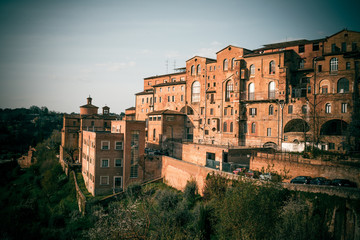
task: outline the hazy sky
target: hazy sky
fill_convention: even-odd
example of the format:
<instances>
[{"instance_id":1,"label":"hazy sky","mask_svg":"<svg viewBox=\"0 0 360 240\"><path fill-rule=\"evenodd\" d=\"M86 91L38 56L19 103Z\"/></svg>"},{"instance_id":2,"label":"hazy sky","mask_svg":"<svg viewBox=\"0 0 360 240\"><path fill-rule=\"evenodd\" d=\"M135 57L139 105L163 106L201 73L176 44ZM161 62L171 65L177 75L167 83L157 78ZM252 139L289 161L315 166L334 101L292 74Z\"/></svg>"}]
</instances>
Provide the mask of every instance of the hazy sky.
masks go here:
<instances>
[{"instance_id":1,"label":"hazy sky","mask_svg":"<svg viewBox=\"0 0 360 240\"><path fill-rule=\"evenodd\" d=\"M215 58L215 53L230 44L254 50L264 44L297 39L316 39L331 35L345 28L360 32L360 1L336 0L304 0L300 1L282 0L250 1L212 0L205 1L195 0L188 1L124 0L30 0L26 1L14 0L0 0L0 108L28 107L32 105L46 106L51 110L66 112L79 112L79 106L85 104L89 93L93 98L93 104L100 107L109 105L111 112L119 113L129 107L134 106L135 100L134 94L143 90L143 78L172 72L175 63L176 67L184 67L186 60L196 55Z\"/></svg>"}]
</instances>

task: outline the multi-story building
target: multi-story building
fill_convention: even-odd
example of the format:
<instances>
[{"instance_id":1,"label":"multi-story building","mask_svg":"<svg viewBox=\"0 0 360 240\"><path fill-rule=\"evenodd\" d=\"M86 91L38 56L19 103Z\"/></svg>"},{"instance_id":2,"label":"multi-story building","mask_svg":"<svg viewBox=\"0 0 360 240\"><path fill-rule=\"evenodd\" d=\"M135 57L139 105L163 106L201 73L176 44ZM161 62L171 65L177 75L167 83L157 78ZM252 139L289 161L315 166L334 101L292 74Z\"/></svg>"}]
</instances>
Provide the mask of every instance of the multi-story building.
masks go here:
<instances>
[{"instance_id":1,"label":"multi-story building","mask_svg":"<svg viewBox=\"0 0 360 240\"><path fill-rule=\"evenodd\" d=\"M144 91L136 95L136 119L148 121L150 128L150 117L159 111L166 110L177 111L186 115L183 127L180 131L184 140L199 144L208 144L232 147L240 146L251 147L269 147L292 151L303 151L305 144L312 144L324 150L343 150L346 128L350 124L352 108L357 99L353 99L354 90L359 88L359 53L360 32L343 30L331 36L315 40L301 40L264 45L261 49L251 50L230 45L216 53L216 59L212 59L196 56L186 61L186 67L184 72L144 78ZM148 142L153 142L154 135L148 130ZM176 77L181 79L172 81Z\"/></svg>"}]
</instances>

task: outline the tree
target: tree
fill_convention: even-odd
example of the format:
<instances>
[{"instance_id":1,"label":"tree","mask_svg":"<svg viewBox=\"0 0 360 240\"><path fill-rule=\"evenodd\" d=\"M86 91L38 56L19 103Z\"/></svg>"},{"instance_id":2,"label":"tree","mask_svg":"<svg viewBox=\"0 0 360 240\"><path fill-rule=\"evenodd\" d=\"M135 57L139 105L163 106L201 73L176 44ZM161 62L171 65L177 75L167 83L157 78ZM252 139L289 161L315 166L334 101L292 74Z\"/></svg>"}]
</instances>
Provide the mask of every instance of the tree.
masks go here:
<instances>
[{"instance_id":1,"label":"tree","mask_svg":"<svg viewBox=\"0 0 360 240\"><path fill-rule=\"evenodd\" d=\"M70 157L70 163L75 163L78 149L76 147L72 146L67 146L69 147L63 147L64 152Z\"/></svg>"}]
</instances>

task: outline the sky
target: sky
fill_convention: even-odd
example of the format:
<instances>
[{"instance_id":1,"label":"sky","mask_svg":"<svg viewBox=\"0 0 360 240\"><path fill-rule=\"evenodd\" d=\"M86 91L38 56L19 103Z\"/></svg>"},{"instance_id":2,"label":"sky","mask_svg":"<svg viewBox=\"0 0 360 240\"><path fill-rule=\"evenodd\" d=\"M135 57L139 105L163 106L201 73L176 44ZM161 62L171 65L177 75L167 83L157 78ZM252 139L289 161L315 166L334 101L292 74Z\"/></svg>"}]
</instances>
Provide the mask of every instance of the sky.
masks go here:
<instances>
[{"instance_id":1,"label":"sky","mask_svg":"<svg viewBox=\"0 0 360 240\"><path fill-rule=\"evenodd\" d=\"M86 104L86 99L90 94L93 99L93 104L101 108L106 105L110 107L110 111L118 114L126 109L135 105L135 93L143 91L143 78L173 72L174 67L185 67L185 61L197 55L216 59L216 52L231 44L249 49L256 49L265 44L300 39L317 39L329 36L345 28L355 31L360 31L360 1L341 0L304 0L300 1L284 0L236 0L203 0L180 1L162 0L11 0L0 0L0 108L15 108L35 106L46 106L50 110L69 113L79 111L79 106Z\"/></svg>"}]
</instances>

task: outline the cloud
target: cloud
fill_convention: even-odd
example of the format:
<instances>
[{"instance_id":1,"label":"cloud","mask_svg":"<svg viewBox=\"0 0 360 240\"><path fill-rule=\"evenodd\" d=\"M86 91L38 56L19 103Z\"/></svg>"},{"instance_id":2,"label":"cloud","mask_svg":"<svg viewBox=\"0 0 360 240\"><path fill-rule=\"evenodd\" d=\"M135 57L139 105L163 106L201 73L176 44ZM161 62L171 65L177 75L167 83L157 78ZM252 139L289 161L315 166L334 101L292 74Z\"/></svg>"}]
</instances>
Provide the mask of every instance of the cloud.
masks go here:
<instances>
[{"instance_id":1,"label":"cloud","mask_svg":"<svg viewBox=\"0 0 360 240\"><path fill-rule=\"evenodd\" d=\"M130 61L128 62L112 62L96 64L95 66L101 69L111 72L115 72L119 71L123 69L134 67L136 66L136 62L134 61Z\"/></svg>"},{"instance_id":2,"label":"cloud","mask_svg":"<svg viewBox=\"0 0 360 240\"><path fill-rule=\"evenodd\" d=\"M217 53L220 49L222 45L221 43L216 41L212 41L209 45L208 47L201 48L197 50L196 55L202 56L205 57L216 58L216 51Z\"/></svg>"},{"instance_id":3,"label":"cloud","mask_svg":"<svg viewBox=\"0 0 360 240\"><path fill-rule=\"evenodd\" d=\"M165 53L165 57L168 58L175 58L180 57L180 55L179 51L168 51Z\"/></svg>"}]
</instances>

